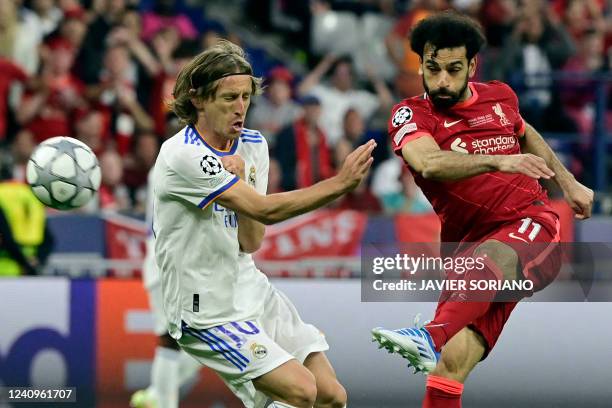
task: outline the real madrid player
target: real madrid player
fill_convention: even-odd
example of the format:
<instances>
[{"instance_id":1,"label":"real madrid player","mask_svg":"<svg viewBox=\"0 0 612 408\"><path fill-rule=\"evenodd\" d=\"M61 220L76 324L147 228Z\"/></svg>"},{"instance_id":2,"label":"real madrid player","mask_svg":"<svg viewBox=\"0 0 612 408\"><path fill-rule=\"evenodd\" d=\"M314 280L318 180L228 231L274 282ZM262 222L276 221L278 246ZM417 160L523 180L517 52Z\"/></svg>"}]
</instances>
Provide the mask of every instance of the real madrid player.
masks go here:
<instances>
[{"instance_id":1,"label":"real madrid player","mask_svg":"<svg viewBox=\"0 0 612 408\"><path fill-rule=\"evenodd\" d=\"M266 196L268 153L266 141L259 132L242 128L252 95L259 91L260 81L255 78L241 48L227 41L222 41L196 57L180 71L174 90L173 112L188 125L163 144L154 169L154 213L153 228L157 266L160 270L165 313L169 323L169 333L183 349L203 364L215 370L247 407L265 406L267 399L272 400L268 407L342 407L346 405L346 393L324 353L328 348L325 338L315 327L303 322L291 302L270 284L266 276L257 270L249 254L259 247L264 234L264 224L275 223L322 206L356 187L366 174L372 162L371 153L376 144L371 141L359 147L349 155L337 175L305 189Z\"/></svg>"},{"instance_id":2,"label":"real madrid player","mask_svg":"<svg viewBox=\"0 0 612 408\"><path fill-rule=\"evenodd\" d=\"M150 384L147 388L135 391L130 400L130 407L135 408L177 408L179 403L179 396L180 388L194 382L196 376L202 366L188 354L180 349L177 342L168 333L168 323L163 308L163 299L161 287L160 275L155 262L154 249L155 241L152 233L153 199L153 177L154 169L150 169L148 177L147 202L146 213L146 224L149 228L146 243L146 254L142 268L143 278L143 284L147 292L154 326L154 332L157 336L157 344L150 374Z\"/></svg>"}]
</instances>

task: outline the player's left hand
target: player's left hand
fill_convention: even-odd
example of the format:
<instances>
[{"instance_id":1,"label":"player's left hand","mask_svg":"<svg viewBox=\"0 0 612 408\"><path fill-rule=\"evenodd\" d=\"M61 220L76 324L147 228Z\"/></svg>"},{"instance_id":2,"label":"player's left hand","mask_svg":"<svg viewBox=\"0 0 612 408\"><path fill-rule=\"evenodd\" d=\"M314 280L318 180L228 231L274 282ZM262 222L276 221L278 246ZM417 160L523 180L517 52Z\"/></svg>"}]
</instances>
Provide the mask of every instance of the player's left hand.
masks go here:
<instances>
[{"instance_id":1,"label":"player's left hand","mask_svg":"<svg viewBox=\"0 0 612 408\"><path fill-rule=\"evenodd\" d=\"M243 159L238 155L227 155L229 156L224 156L220 158L221 161L224 168L231 173L239 177L240 179L245 180L245 163Z\"/></svg>"},{"instance_id":2,"label":"player's left hand","mask_svg":"<svg viewBox=\"0 0 612 408\"><path fill-rule=\"evenodd\" d=\"M594 192L590 189L577 181L574 181L569 188L565 189L563 196L575 213L575 218L580 219L586 219L591 217L591 215L594 197Z\"/></svg>"}]
</instances>

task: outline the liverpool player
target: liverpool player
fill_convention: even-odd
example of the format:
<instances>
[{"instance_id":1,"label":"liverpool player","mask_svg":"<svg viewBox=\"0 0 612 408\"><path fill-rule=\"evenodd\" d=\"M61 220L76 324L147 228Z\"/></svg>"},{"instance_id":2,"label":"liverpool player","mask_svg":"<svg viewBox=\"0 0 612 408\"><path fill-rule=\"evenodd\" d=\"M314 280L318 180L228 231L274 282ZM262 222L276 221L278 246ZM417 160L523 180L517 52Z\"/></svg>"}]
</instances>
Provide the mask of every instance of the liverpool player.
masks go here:
<instances>
[{"instance_id":1,"label":"liverpool player","mask_svg":"<svg viewBox=\"0 0 612 408\"><path fill-rule=\"evenodd\" d=\"M533 281L535 290L540 290L551 282L559 271L560 255L555 244L559 239L559 219L537 179L554 179L579 220L591 216L593 191L576 181L536 130L521 119L516 95L505 83L494 81L487 83L469 82L476 69L478 52L485 42L480 26L467 17L449 11L424 18L414 29L411 36L411 47L421 58L420 70L426 94L403 101L393 108L389 126L394 151L403 158L421 188L432 204L442 223L441 241L459 243L460 255L485 258L485 268L471 271L461 276L448 272L452 279L515 280L528 278ZM423 407L459 407L464 382L469 373L493 348L517 300L501 302L493 290L484 290L475 299L468 293L447 291L442 294L433 320L427 324L399 330L373 329L373 336L382 346L407 358L415 369L429 374Z\"/></svg>"}]
</instances>

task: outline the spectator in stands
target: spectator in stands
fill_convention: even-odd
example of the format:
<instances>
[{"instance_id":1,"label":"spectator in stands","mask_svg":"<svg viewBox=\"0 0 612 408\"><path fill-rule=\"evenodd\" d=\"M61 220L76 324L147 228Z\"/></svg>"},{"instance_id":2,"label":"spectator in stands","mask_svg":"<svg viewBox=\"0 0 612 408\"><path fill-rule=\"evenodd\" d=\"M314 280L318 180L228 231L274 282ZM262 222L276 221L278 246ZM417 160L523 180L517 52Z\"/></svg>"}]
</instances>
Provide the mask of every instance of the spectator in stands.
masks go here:
<instances>
[{"instance_id":1,"label":"spectator in stands","mask_svg":"<svg viewBox=\"0 0 612 408\"><path fill-rule=\"evenodd\" d=\"M20 5L14 0L0 1L0 56L11 60L22 68L30 75L35 74L39 67L39 61L37 49L41 43L43 35L33 18L34 13L26 9L23 11L29 11L26 19L26 13L22 13L18 6Z\"/></svg>"},{"instance_id":2,"label":"spectator in stands","mask_svg":"<svg viewBox=\"0 0 612 408\"><path fill-rule=\"evenodd\" d=\"M270 157L268 175L268 179L267 194L271 194L278 193L283 191L281 184L282 180L282 173L280 165L278 160L273 157Z\"/></svg>"},{"instance_id":3,"label":"spectator in stands","mask_svg":"<svg viewBox=\"0 0 612 408\"><path fill-rule=\"evenodd\" d=\"M339 209L348 209L372 213L379 213L382 211L382 207L377 197L373 195L369 187L368 182L362 182L355 190L342 197L339 201L332 203L331 207ZM337 168L343 163L346 158L354 149L352 142L349 138L342 138L335 147L334 152L334 161Z\"/></svg>"},{"instance_id":4,"label":"spectator in stands","mask_svg":"<svg viewBox=\"0 0 612 408\"><path fill-rule=\"evenodd\" d=\"M301 114L301 109L291 98L293 75L287 68L279 66L271 70L268 75L268 85L265 90L265 95L260 96L256 99L247 119L248 127L261 131L268 142L270 149L274 148L276 137L279 131L294 122Z\"/></svg>"},{"instance_id":5,"label":"spectator in stands","mask_svg":"<svg viewBox=\"0 0 612 408\"><path fill-rule=\"evenodd\" d=\"M342 128L344 115L351 106L358 110L366 122L378 109L386 111L391 108L393 102L391 94L385 83L370 70L370 80L376 91L376 95L364 90L355 88L351 59L343 58L338 58L332 55L327 55L303 80L298 87L299 96L313 95L321 100L323 113L321 120L321 126L328 136L328 141L330 145L334 146L342 135ZM321 83L322 78L328 71L332 72L330 84Z\"/></svg>"},{"instance_id":6,"label":"spectator in stands","mask_svg":"<svg viewBox=\"0 0 612 408\"><path fill-rule=\"evenodd\" d=\"M413 177L406 167L402 166L402 162L395 157L391 157L379 165L372 175L372 183L373 193L380 201L385 213L393 215L399 212L418 213L431 212L433 210L429 202L415 182Z\"/></svg>"},{"instance_id":7,"label":"spectator in stands","mask_svg":"<svg viewBox=\"0 0 612 408\"><path fill-rule=\"evenodd\" d=\"M488 48L492 47L496 49L503 47L507 37L511 36L516 22L518 18L518 5L516 0L491 0L483 3L480 13L480 19L486 34Z\"/></svg>"},{"instance_id":8,"label":"spectator in stands","mask_svg":"<svg viewBox=\"0 0 612 408\"><path fill-rule=\"evenodd\" d=\"M123 27L127 29L131 36L136 38L141 39L142 35L142 17L137 7L133 6L127 6L120 19L121 23L119 24Z\"/></svg>"},{"instance_id":9,"label":"spectator in stands","mask_svg":"<svg viewBox=\"0 0 612 408\"><path fill-rule=\"evenodd\" d=\"M77 113L75 123L75 138L81 141L87 145L98 155L104 152L105 123L103 113L94 109L90 109L88 110L81 110Z\"/></svg>"},{"instance_id":10,"label":"spectator in stands","mask_svg":"<svg viewBox=\"0 0 612 408\"><path fill-rule=\"evenodd\" d=\"M123 181L128 190L132 209L135 214L144 215L146 209L147 179L149 171L155 163L159 149L159 139L157 135L150 131L140 131L135 135L131 152L124 160L124 172Z\"/></svg>"},{"instance_id":11,"label":"spectator in stands","mask_svg":"<svg viewBox=\"0 0 612 408\"><path fill-rule=\"evenodd\" d=\"M161 34L154 36L153 43L153 49L156 57L159 62L159 68L157 72L153 77L153 82L149 104L149 110L155 122L155 132L159 135L165 135L168 133L167 122L175 117L170 111L168 107L168 103L172 98L172 93L176 80L177 74L183 66L189 62L200 50L197 41L183 41L175 46L173 39Z\"/></svg>"},{"instance_id":12,"label":"spectator in stands","mask_svg":"<svg viewBox=\"0 0 612 408\"><path fill-rule=\"evenodd\" d=\"M418 22L434 12L446 9L448 6L446 0L415 0L410 3L410 9L403 15L398 20L385 39L388 55L397 68L397 76L395 82L396 90L402 98L413 96L424 92L418 70L420 66L419 57L416 53L412 52L410 45L410 33L412 29Z\"/></svg>"},{"instance_id":13,"label":"spectator in stands","mask_svg":"<svg viewBox=\"0 0 612 408\"><path fill-rule=\"evenodd\" d=\"M38 88L28 92L24 95L20 108L16 113L18 123L31 131L39 143L51 137L72 134L72 118L76 108L84 105L83 93L84 87L80 80L71 73L71 69L75 55L75 51L71 44L65 40L58 38L45 45L43 65Z\"/></svg>"},{"instance_id":14,"label":"spectator in stands","mask_svg":"<svg viewBox=\"0 0 612 408\"><path fill-rule=\"evenodd\" d=\"M555 70L560 69L574 52L574 46L571 38L567 32L559 23L550 7L541 8L534 6L524 8L511 37L508 38L499 59L495 65L501 71L493 77L502 78L518 74L523 76L521 83L514 82L520 102L522 116L535 127L543 131L562 131L567 132L575 129L575 125L563 110L559 100L559 96L549 75Z\"/></svg>"},{"instance_id":15,"label":"spectator in stands","mask_svg":"<svg viewBox=\"0 0 612 408\"><path fill-rule=\"evenodd\" d=\"M136 66L131 62L129 48L124 43L120 42L113 44L112 41L107 48L104 57L104 69L101 74L100 83L89 87L88 95L105 114L106 120L110 128L112 142L119 153L123 156L129 152L131 138L137 129L153 129L154 121L140 103L137 97L135 87Z\"/></svg>"},{"instance_id":16,"label":"spectator in stands","mask_svg":"<svg viewBox=\"0 0 612 408\"><path fill-rule=\"evenodd\" d=\"M187 15L177 12L174 6L175 0L157 0L153 9L144 13L142 17L142 23L143 27L142 36L143 40L150 40L160 29L167 28L171 28L176 29L181 39L187 39L192 40L196 39L199 33L194 25Z\"/></svg>"},{"instance_id":17,"label":"spectator in stands","mask_svg":"<svg viewBox=\"0 0 612 408\"><path fill-rule=\"evenodd\" d=\"M21 275L35 275L45 263L52 250L54 242L53 237L47 225L44 205L36 198L27 184L13 180L9 169L4 165L0 163L0 277L7 276L13 277Z\"/></svg>"},{"instance_id":18,"label":"spectator in stands","mask_svg":"<svg viewBox=\"0 0 612 408\"><path fill-rule=\"evenodd\" d=\"M594 29L600 31L604 31L606 26L602 10L604 1L595 0L555 0L552 5L557 15L562 18L565 27L575 40L579 41L586 32Z\"/></svg>"},{"instance_id":19,"label":"spectator in stands","mask_svg":"<svg viewBox=\"0 0 612 408\"><path fill-rule=\"evenodd\" d=\"M64 14L64 18L60 22L56 35L68 41L72 45L75 50L80 50L86 34L87 30L85 11L79 7L67 10Z\"/></svg>"},{"instance_id":20,"label":"spectator in stands","mask_svg":"<svg viewBox=\"0 0 612 408\"><path fill-rule=\"evenodd\" d=\"M343 138L349 142L352 149L351 150L362 144L366 137L366 130L364 121L361 115L357 109L351 106L345 113L343 120Z\"/></svg>"},{"instance_id":21,"label":"spectator in stands","mask_svg":"<svg viewBox=\"0 0 612 408\"><path fill-rule=\"evenodd\" d=\"M143 42L140 37L140 33L142 30L137 11L128 6L121 19L121 24L117 26L111 31L106 39L107 46L115 46L116 45L125 46L129 52L129 72L126 77L130 82L132 87L136 92L139 104L144 107L149 105L156 84L155 79L165 62L158 59L148 45ZM153 44L157 44L156 41L158 37L168 38L173 38L173 49L179 44L180 40L174 29L162 29L154 38Z\"/></svg>"},{"instance_id":22,"label":"spectator in stands","mask_svg":"<svg viewBox=\"0 0 612 408\"><path fill-rule=\"evenodd\" d=\"M200 36L199 40L200 44L202 50L205 50L214 45L222 38L226 37L227 33L225 29L222 25L217 23L209 24L204 31Z\"/></svg>"},{"instance_id":23,"label":"spectator in stands","mask_svg":"<svg viewBox=\"0 0 612 408\"><path fill-rule=\"evenodd\" d=\"M356 108L350 107L346 112L343 119L343 135L336 145L337 148L340 143L347 145L344 147L353 149L364 143L370 139L376 140L378 144L372 154L374 161L372 167L374 169L384 160L388 158L389 154L387 147L388 142L386 132L368 131L362 116ZM336 163L343 163L336 161Z\"/></svg>"},{"instance_id":24,"label":"spectator in stands","mask_svg":"<svg viewBox=\"0 0 612 408\"><path fill-rule=\"evenodd\" d=\"M56 6L55 0L30 0L31 8L34 12L36 24L42 31L43 38L56 30L63 17L62 10Z\"/></svg>"},{"instance_id":25,"label":"spectator in stands","mask_svg":"<svg viewBox=\"0 0 612 408\"><path fill-rule=\"evenodd\" d=\"M155 55L163 68L167 71L172 72L176 70L176 68L173 63L172 55L181 45L181 44L186 42L192 45L192 41L182 40L181 39L176 29L172 28L163 28L154 35L151 41L151 44Z\"/></svg>"},{"instance_id":26,"label":"spectator in stands","mask_svg":"<svg viewBox=\"0 0 612 408\"><path fill-rule=\"evenodd\" d=\"M335 166L341 165L348 154L349 153L360 144L360 141L365 139L365 124L359 112L351 106L344 115L343 122L343 134L334 147L334 160Z\"/></svg>"},{"instance_id":27,"label":"spectator in stands","mask_svg":"<svg viewBox=\"0 0 612 408\"><path fill-rule=\"evenodd\" d=\"M10 150L13 161L12 166L12 179L21 182L26 182L26 168L28 161L36 146L34 135L28 130L22 128L15 136L11 144L11 148Z\"/></svg>"},{"instance_id":28,"label":"spectator in stands","mask_svg":"<svg viewBox=\"0 0 612 408\"><path fill-rule=\"evenodd\" d=\"M115 150L108 150L99 156L99 162L101 169L102 178L101 185L98 192L98 201L99 209L103 210L119 212L129 209L129 198L127 189L122 182L123 176L123 165L121 157Z\"/></svg>"},{"instance_id":29,"label":"spectator in stands","mask_svg":"<svg viewBox=\"0 0 612 408\"><path fill-rule=\"evenodd\" d=\"M412 175L408 169L403 165L400 179L402 186L402 193L399 199L395 203L396 207L392 211L406 212L411 213L423 213L432 212L433 210L431 205L420 188L416 184ZM391 200L387 203L393 205L393 201Z\"/></svg>"},{"instance_id":30,"label":"spectator in stands","mask_svg":"<svg viewBox=\"0 0 612 408\"><path fill-rule=\"evenodd\" d=\"M274 157L279 161L282 174L281 188L286 191L307 187L317 182L332 176L334 172L331 153L326 140L326 134L319 125L321 114L321 102L316 96L308 95L301 100L305 115L281 131L277 137Z\"/></svg>"},{"instance_id":31,"label":"spectator in stands","mask_svg":"<svg viewBox=\"0 0 612 408\"><path fill-rule=\"evenodd\" d=\"M16 82L24 83L28 77L26 72L21 67L14 63L9 59L0 56L0 72L2 73L0 76L0 141L6 140L9 115L9 93L12 85Z\"/></svg>"},{"instance_id":32,"label":"spectator in stands","mask_svg":"<svg viewBox=\"0 0 612 408\"><path fill-rule=\"evenodd\" d=\"M568 79L563 81L561 89L561 98L564 106L569 114L575 121L581 134L586 137L591 135L593 131L595 108L595 103L597 96L597 82L584 78L585 75L609 72L609 68L604 50L604 36L602 32L593 28L584 32L579 41L578 51L564 66L563 71L569 74L576 74L577 78Z\"/></svg>"},{"instance_id":33,"label":"spectator in stands","mask_svg":"<svg viewBox=\"0 0 612 408\"><path fill-rule=\"evenodd\" d=\"M106 50L103 43L113 28L117 25L121 23L121 19L126 9L126 0L100 0L93 2L93 9L94 13L93 20L88 26L87 32L79 55L77 59L79 61L78 72L80 78L87 84L96 84L99 80L100 72L103 68L104 55Z\"/></svg>"},{"instance_id":34,"label":"spectator in stands","mask_svg":"<svg viewBox=\"0 0 612 408\"><path fill-rule=\"evenodd\" d=\"M58 0L58 7L66 13L66 11L71 10L73 10L77 8L81 8L83 7L81 3L84 3L80 0Z\"/></svg>"}]
</instances>

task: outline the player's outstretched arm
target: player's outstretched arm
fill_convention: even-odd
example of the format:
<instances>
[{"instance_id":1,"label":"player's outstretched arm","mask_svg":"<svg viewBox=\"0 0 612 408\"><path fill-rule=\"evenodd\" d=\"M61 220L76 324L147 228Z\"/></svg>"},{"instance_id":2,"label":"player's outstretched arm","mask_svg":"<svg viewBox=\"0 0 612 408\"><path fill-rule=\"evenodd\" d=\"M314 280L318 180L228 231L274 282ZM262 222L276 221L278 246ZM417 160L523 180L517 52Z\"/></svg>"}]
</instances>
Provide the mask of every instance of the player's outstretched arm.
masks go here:
<instances>
[{"instance_id":1,"label":"player's outstretched arm","mask_svg":"<svg viewBox=\"0 0 612 408\"><path fill-rule=\"evenodd\" d=\"M292 191L264 196L258 193L246 183L239 181L217 199L220 204L237 212L265 224L273 224L298 215L305 213L323 206L344 194L355 189L367 174L373 161L371 154L376 145L374 141L370 141L354 150L346 159L337 175L306 188Z\"/></svg>"},{"instance_id":2,"label":"player's outstretched arm","mask_svg":"<svg viewBox=\"0 0 612 408\"><path fill-rule=\"evenodd\" d=\"M534 178L550 178L554 175L541 158L531 154L503 155L470 155L457 152L441 150L432 136L425 135L408 142L402 148L402 155L404 159L411 167L425 178L440 181L455 181L494 171L500 171L512 173L521 173Z\"/></svg>"},{"instance_id":3,"label":"player's outstretched arm","mask_svg":"<svg viewBox=\"0 0 612 408\"><path fill-rule=\"evenodd\" d=\"M585 219L591 216L594 194L592 190L578 182L567 168L563 165L554 152L539 133L530 125L526 123L525 134L521 141L521 148L523 152L530 153L543 159L555 174L554 180L564 193L565 198L576 214L576 218L581 219Z\"/></svg>"}]
</instances>

